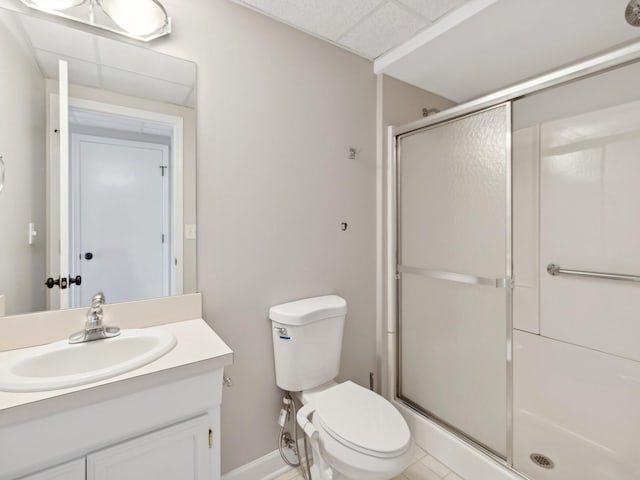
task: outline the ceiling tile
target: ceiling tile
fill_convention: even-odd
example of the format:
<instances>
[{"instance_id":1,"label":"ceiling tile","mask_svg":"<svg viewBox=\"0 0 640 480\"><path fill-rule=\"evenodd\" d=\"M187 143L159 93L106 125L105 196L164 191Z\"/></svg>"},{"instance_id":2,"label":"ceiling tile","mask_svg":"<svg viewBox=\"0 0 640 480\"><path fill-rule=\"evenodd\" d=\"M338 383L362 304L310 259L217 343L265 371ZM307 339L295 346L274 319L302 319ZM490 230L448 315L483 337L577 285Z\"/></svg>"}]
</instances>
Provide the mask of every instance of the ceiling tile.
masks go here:
<instances>
[{"instance_id":1,"label":"ceiling tile","mask_svg":"<svg viewBox=\"0 0 640 480\"><path fill-rule=\"evenodd\" d=\"M470 0L399 0L400 2L430 21L434 21L454 9L469 1Z\"/></svg>"},{"instance_id":2,"label":"ceiling tile","mask_svg":"<svg viewBox=\"0 0 640 480\"><path fill-rule=\"evenodd\" d=\"M375 58L386 51L407 40L420 30L428 25L424 20L391 2L387 2L372 15L368 17L345 35L339 39L339 43L371 59Z\"/></svg>"},{"instance_id":3,"label":"ceiling tile","mask_svg":"<svg viewBox=\"0 0 640 480\"><path fill-rule=\"evenodd\" d=\"M234 0L238 3L252 6L268 15L281 20L297 28L305 30L315 35L335 40L355 25L363 18L377 7L384 0Z\"/></svg>"},{"instance_id":4,"label":"ceiling tile","mask_svg":"<svg viewBox=\"0 0 640 480\"><path fill-rule=\"evenodd\" d=\"M53 52L64 52L65 56L96 63L97 62L94 45L93 36L89 33L74 29L61 24L45 21L38 18L30 17L24 15L20 17L32 45L36 49L47 50Z\"/></svg>"}]
</instances>

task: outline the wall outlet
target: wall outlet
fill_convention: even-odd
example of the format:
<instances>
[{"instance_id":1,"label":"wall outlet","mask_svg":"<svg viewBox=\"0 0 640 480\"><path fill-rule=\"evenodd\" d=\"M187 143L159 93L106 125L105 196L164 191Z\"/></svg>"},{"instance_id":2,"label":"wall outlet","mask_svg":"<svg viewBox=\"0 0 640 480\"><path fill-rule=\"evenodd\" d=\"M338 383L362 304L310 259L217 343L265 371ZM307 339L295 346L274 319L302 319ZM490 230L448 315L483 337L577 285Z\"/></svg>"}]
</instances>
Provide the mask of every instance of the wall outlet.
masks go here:
<instances>
[{"instance_id":1,"label":"wall outlet","mask_svg":"<svg viewBox=\"0 0 640 480\"><path fill-rule=\"evenodd\" d=\"M196 238L196 224L185 224L185 238L189 240L195 240Z\"/></svg>"}]
</instances>

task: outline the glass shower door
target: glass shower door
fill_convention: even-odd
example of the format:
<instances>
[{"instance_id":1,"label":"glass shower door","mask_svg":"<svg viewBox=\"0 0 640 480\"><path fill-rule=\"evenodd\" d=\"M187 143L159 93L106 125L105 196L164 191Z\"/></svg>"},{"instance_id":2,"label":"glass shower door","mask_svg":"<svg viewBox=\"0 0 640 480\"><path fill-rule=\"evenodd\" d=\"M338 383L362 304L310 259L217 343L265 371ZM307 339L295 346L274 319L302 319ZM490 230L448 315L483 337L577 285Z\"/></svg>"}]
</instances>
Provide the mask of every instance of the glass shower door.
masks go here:
<instances>
[{"instance_id":1,"label":"glass shower door","mask_svg":"<svg viewBox=\"0 0 640 480\"><path fill-rule=\"evenodd\" d=\"M511 289L510 150L511 113L509 104L502 105L419 131L398 137L398 307L399 329L398 396L408 403L504 458L511 457L507 431L510 421L510 396L507 391L510 368Z\"/></svg>"}]
</instances>

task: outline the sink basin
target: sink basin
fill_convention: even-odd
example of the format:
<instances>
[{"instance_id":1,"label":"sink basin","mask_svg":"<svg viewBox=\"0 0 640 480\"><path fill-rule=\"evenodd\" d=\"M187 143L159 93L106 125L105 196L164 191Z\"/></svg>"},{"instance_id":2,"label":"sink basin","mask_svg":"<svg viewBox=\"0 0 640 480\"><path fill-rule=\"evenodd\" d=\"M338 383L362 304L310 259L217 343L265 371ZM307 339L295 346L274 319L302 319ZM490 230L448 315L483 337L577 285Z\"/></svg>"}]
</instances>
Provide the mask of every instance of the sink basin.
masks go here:
<instances>
[{"instance_id":1,"label":"sink basin","mask_svg":"<svg viewBox=\"0 0 640 480\"><path fill-rule=\"evenodd\" d=\"M78 344L70 344L65 340L42 346L26 349L7 360L0 366L0 390L16 392L41 391L52 390L81 385L113 377L148 364L169 352L177 343L176 338L169 332L158 329L133 329L122 331L121 336Z\"/></svg>"}]
</instances>

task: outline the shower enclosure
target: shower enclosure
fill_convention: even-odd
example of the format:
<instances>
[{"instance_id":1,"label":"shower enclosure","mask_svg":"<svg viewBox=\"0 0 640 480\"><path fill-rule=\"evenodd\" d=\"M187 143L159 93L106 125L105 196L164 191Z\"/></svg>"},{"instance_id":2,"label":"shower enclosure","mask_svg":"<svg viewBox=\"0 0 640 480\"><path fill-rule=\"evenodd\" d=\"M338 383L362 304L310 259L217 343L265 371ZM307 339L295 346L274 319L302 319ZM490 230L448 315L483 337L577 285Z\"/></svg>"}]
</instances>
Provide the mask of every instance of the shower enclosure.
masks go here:
<instances>
[{"instance_id":1,"label":"shower enclosure","mask_svg":"<svg viewBox=\"0 0 640 480\"><path fill-rule=\"evenodd\" d=\"M640 92L637 88L640 64L628 60L640 57L638 44L450 110L411 125L395 128L390 135L394 208L389 253L394 283L390 298L395 299L395 393L400 406L410 415L426 419L508 469L536 479L629 480L640 478L640 386L640 249ZM416 437L430 441L430 434L418 433Z\"/></svg>"}]
</instances>

